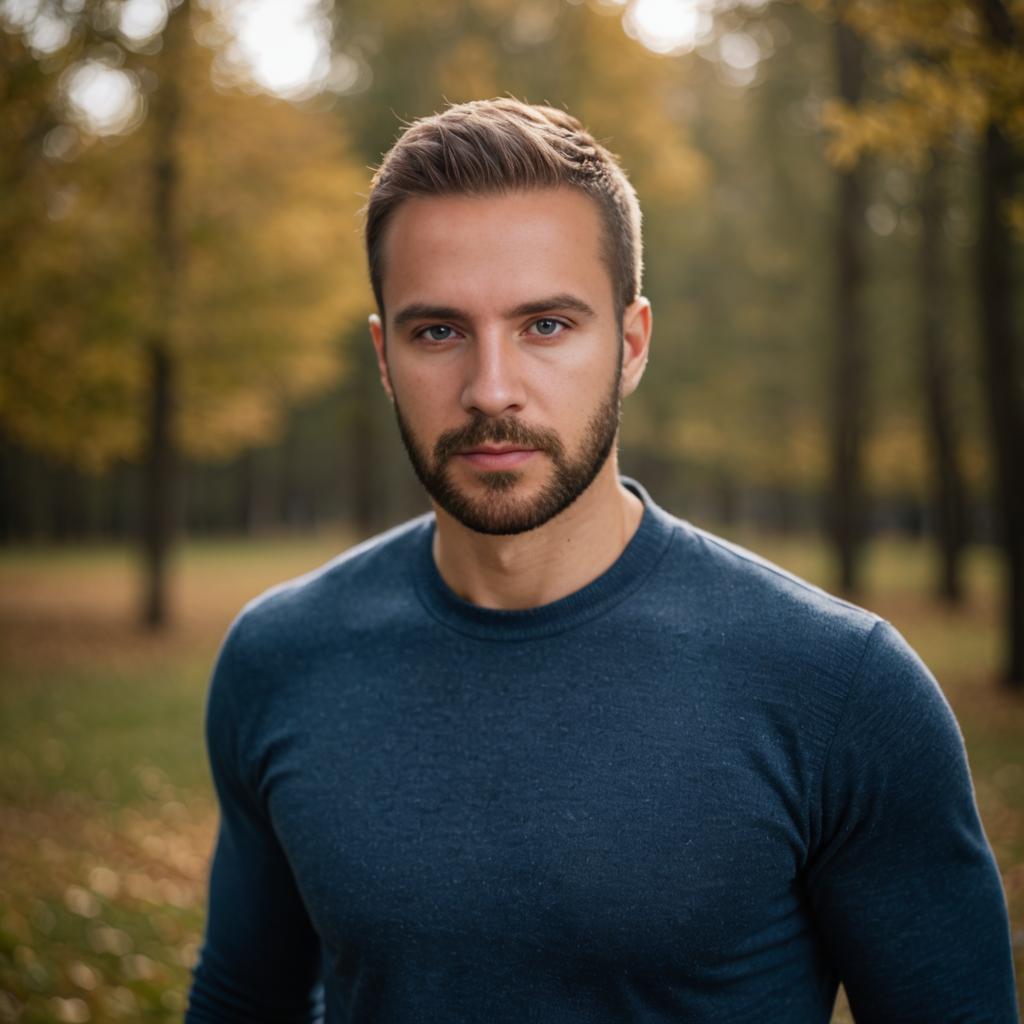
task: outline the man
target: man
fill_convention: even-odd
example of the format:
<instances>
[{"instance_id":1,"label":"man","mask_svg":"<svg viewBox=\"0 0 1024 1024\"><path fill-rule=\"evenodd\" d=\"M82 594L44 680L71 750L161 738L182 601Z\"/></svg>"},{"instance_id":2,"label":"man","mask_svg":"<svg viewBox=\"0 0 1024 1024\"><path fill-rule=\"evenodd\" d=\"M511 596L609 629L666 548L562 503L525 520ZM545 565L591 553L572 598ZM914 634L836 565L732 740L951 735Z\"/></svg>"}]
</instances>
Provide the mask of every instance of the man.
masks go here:
<instances>
[{"instance_id":1,"label":"man","mask_svg":"<svg viewBox=\"0 0 1024 1024\"><path fill-rule=\"evenodd\" d=\"M652 312L640 292L640 217L635 195L613 157L561 111L501 100L454 106L407 129L376 173L368 205L367 246L378 311L370 326L384 386L433 511L254 601L230 630L212 679L207 738L223 818L212 871L207 935L195 976L188 1021L533 1022L828 1022L840 980L859 1022L1016 1021L1007 915L999 877L977 815L959 730L932 677L889 625L661 511L638 484L620 479L615 458L620 399L636 389L647 361Z\"/></svg>"}]
</instances>

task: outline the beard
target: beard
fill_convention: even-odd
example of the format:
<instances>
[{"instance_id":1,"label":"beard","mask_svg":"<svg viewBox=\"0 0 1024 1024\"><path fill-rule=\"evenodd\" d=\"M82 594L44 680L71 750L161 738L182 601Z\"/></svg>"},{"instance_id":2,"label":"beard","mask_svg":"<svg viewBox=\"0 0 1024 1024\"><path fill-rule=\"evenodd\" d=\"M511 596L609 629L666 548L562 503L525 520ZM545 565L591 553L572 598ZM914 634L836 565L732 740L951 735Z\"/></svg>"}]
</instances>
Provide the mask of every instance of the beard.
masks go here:
<instances>
[{"instance_id":1,"label":"beard","mask_svg":"<svg viewBox=\"0 0 1024 1024\"><path fill-rule=\"evenodd\" d=\"M593 482L614 448L621 415L621 359L610 391L588 421L578 453L570 459L558 434L553 430L530 426L513 417L493 418L477 415L467 425L442 433L428 457L403 416L396 398L394 405L400 435L417 478L437 505L468 529L487 535L515 535L540 527L569 507ZM516 469L477 473L484 494L477 496L469 495L451 479L451 459L481 444L512 444L537 451L551 461L550 477L533 498L524 498L514 493L524 474Z\"/></svg>"}]
</instances>

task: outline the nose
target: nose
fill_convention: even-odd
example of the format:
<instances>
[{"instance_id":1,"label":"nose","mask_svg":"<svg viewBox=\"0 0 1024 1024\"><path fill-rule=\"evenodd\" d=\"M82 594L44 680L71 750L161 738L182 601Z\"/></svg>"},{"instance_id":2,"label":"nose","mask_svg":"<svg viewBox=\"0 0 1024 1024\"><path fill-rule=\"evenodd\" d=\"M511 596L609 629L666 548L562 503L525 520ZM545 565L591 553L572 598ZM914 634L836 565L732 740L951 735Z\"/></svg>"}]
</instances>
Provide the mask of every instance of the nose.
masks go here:
<instances>
[{"instance_id":1,"label":"nose","mask_svg":"<svg viewBox=\"0 0 1024 1024\"><path fill-rule=\"evenodd\" d=\"M485 329L477 334L470 349L466 378L461 397L462 406L468 412L490 417L497 417L521 411L525 401L519 353L515 341L500 329Z\"/></svg>"}]
</instances>

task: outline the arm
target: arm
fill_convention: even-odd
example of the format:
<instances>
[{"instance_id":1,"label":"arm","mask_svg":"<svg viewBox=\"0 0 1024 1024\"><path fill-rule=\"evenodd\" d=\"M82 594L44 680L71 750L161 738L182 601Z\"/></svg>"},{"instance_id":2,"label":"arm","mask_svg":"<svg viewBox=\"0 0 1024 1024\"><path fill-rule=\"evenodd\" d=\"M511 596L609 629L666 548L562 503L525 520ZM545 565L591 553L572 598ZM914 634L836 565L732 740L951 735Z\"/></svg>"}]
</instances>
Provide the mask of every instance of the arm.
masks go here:
<instances>
[{"instance_id":1,"label":"arm","mask_svg":"<svg viewBox=\"0 0 1024 1024\"><path fill-rule=\"evenodd\" d=\"M235 688L248 679L241 637L244 617L233 628L222 650L212 680L207 710L206 733L211 769L221 811L220 827L211 871L208 916L204 942L193 981L185 1024L310 1024L323 1019L319 943L295 885L292 873L261 801L254 781L239 755L244 748L244 718L239 709L252 703L235 700Z\"/></svg>"},{"instance_id":2,"label":"arm","mask_svg":"<svg viewBox=\"0 0 1024 1024\"><path fill-rule=\"evenodd\" d=\"M978 817L962 739L954 717L932 676L895 630L880 622L872 633L823 768L819 807L812 815L812 855L806 877L809 903L859 1023L966 1022L1013 1024L1017 1021L1007 910L996 865Z\"/></svg>"}]
</instances>

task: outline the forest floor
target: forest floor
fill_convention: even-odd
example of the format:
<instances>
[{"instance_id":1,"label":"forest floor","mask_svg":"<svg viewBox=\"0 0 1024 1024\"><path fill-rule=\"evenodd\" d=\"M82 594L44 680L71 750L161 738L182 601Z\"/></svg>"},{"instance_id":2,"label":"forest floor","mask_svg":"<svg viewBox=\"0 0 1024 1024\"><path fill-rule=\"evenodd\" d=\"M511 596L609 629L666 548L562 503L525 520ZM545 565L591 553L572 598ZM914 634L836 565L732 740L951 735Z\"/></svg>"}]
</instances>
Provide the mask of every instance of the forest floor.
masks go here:
<instances>
[{"instance_id":1,"label":"forest floor","mask_svg":"<svg viewBox=\"0 0 1024 1024\"><path fill-rule=\"evenodd\" d=\"M216 820L202 737L203 708L209 671L223 632L244 602L275 582L308 570L344 548L343 535L308 538L188 543L175 562L175 626L157 636L134 627L138 580L130 552L119 548L66 548L0 552L0 1021L47 1022L180 1021L201 935L207 873ZM929 598L930 552L919 544L882 540L871 547L863 603L895 623L933 669L960 721L969 755L981 815L1000 868L1010 907L1019 985L1024 986L1024 697L1015 697L997 686L996 567L989 552L973 551L967 568L969 598L963 608L952 612ZM778 563L816 582L828 584L826 552L813 540L731 535ZM851 1019L840 1004L835 1022Z\"/></svg>"}]
</instances>

